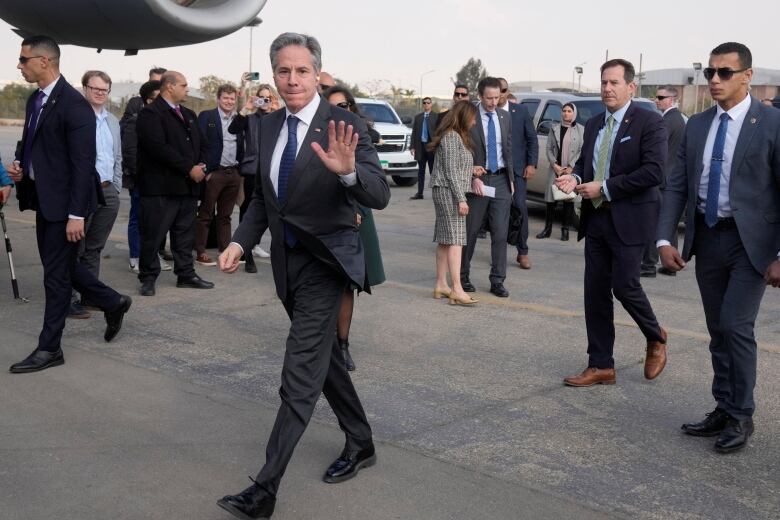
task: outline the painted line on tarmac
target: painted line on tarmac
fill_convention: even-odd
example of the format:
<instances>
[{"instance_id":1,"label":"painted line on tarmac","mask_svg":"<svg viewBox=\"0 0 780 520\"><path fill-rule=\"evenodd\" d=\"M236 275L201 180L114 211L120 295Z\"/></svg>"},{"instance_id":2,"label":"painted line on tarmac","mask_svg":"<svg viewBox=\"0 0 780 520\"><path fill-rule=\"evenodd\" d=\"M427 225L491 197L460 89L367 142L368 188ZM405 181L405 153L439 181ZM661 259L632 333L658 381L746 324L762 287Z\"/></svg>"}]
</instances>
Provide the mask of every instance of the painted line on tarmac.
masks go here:
<instances>
[{"instance_id":1,"label":"painted line on tarmac","mask_svg":"<svg viewBox=\"0 0 780 520\"><path fill-rule=\"evenodd\" d=\"M572 311L550 306L532 303L519 302L480 293L479 298L481 304L493 305L512 309L529 311L544 315L569 318L578 317L584 319L584 311ZM708 344L710 340L709 334L685 329L673 328L666 328L670 335L680 336L704 342ZM430 291L417 285L387 280L384 285L423 295L429 295ZM780 345L762 342L758 342L758 349L767 352L780 354ZM613 321L616 326L638 329L637 325L632 321L617 319Z\"/></svg>"}]
</instances>

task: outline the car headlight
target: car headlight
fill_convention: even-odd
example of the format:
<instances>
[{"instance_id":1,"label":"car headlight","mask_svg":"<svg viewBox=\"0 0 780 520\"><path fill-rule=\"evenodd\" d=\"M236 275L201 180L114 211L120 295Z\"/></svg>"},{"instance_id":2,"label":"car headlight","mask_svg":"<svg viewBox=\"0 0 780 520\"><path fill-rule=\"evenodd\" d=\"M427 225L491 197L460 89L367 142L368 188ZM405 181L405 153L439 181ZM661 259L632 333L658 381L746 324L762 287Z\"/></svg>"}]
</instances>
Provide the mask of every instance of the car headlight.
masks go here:
<instances>
[{"instance_id":1,"label":"car headlight","mask_svg":"<svg viewBox=\"0 0 780 520\"><path fill-rule=\"evenodd\" d=\"M403 151L410 149L411 134L407 134L405 138Z\"/></svg>"}]
</instances>

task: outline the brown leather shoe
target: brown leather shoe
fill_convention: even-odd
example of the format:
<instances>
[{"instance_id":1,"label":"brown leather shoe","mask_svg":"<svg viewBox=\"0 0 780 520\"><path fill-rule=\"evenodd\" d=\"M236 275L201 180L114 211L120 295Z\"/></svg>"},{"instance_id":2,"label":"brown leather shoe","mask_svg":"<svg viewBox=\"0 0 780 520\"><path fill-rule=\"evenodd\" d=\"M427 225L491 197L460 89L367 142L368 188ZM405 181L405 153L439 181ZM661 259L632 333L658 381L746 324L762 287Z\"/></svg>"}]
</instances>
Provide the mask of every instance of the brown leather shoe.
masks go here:
<instances>
[{"instance_id":1,"label":"brown leather shoe","mask_svg":"<svg viewBox=\"0 0 780 520\"><path fill-rule=\"evenodd\" d=\"M648 341L644 369L644 375L646 379L651 380L657 377L663 370L666 364L667 358L667 333L662 327L660 330L664 342L654 341Z\"/></svg>"},{"instance_id":2,"label":"brown leather shoe","mask_svg":"<svg viewBox=\"0 0 780 520\"><path fill-rule=\"evenodd\" d=\"M588 367L579 375L571 376L564 378L564 384L568 386L579 387L588 387L598 384L611 385L616 383L616 373L614 368L609 368L601 369L594 367Z\"/></svg>"},{"instance_id":3,"label":"brown leather shoe","mask_svg":"<svg viewBox=\"0 0 780 520\"><path fill-rule=\"evenodd\" d=\"M531 263L528 255L527 254L523 255L519 254L517 256L517 261L521 269L531 269Z\"/></svg>"}]
</instances>

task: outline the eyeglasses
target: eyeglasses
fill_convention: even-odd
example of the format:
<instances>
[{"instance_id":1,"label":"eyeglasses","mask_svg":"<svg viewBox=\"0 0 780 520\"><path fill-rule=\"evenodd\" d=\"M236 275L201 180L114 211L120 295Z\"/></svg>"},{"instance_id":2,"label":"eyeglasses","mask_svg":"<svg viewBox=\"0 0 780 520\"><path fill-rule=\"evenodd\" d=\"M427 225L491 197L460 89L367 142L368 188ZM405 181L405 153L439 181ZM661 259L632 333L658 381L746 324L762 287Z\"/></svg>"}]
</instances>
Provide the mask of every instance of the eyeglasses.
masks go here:
<instances>
[{"instance_id":1,"label":"eyeglasses","mask_svg":"<svg viewBox=\"0 0 780 520\"><path fill-rule=\"evenodd\" d=\"M96 94L102 95L106 95L110 93L110 89L106 89L95 87L88 85L84 86L91 91Z\"/></svg>"},{"instance_id":2,"label":"eyeglasses","mask_svg":"<svg viewBox=\"0 0 780 520\"><path fill-rule=\"evenodd\" d=\"M347 110L352 106L351 103L344 101L346 102L341 102L336 104L336 106Z\"/></svg>"},{"instance_id":3,"label":"eyeglasses","mask_svg":"<svg viewBox=\"0 0 780 520\"><path fill-rule=\"evenodd\" d=\"M656 97L657 100L661 101L668 98L673 98L676 96L670 95L668 96L658 95Z\"/></svg>"},{"instance_id":4,"label":"eyeglasses","mask_svg":"<svg viewBox=\"0 0 780 520\"><path fill-rule=\"evenodd\" d=\"M37 56L19 56L18 60L20 64L24 65L30 60L36 58L41 58L45 56L39 55Z\"/></svg>"},{"instance_id":5,"label":"eyeglasses","mask_svg":"<svg viewBox=\"0 0 780 520\"><path fill-rule=\"evenodd\" d=\"M456 92L458 91L454 92L453 97L462 98L466 98L470 95L466 92Z\"/></svg>"},{"instance_id":6,"label":"eyeglasses","mask_svg":"<svg viewBox=\"0 0 780 520\"><path fill-rule=\"evenodd\" d=\"M508 87L506 88L502 88L501 87L500 92L503 94L507 92L508 91Z\"/></svg>"},{"instance_id":7,"label":"eyeglasses","mask_svg":"<svg viewBox=\"0 0 780 520\"><path fill-rule=\"evenodd\" d=\"M709 81L717 74L721 80L727 81L731 79L735 73L739 73L748 70L747 68L738 70L734 70L730 68L726 67L716 68L708 67L703 69L703 74L705 78Z\"/></svg>"},{"instance_id":8,"label":"eyeglasses","mask_svg":"<svg viewBox=\"0 0 780 520\"><path fill-rule=\"evenodd\" d=\"M433 103L430 101L423 101L422 104L427 105Z\"/></svg>"}]
</instances>

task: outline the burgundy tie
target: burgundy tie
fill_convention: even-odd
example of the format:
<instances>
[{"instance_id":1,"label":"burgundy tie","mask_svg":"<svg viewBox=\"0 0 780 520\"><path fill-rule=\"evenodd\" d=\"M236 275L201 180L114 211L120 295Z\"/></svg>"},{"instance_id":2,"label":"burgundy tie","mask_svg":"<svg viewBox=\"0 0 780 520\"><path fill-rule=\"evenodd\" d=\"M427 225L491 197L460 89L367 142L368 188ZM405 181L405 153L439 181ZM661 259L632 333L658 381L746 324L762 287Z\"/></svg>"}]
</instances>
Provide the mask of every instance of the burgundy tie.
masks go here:
<instances>
[{"instance_id":1,"label":"burgundy tie","mask_svg":"<svg viewBox=\"0 0 780 520\"><path fill-rule=\"evenodd\" d=\"M174 110L179 118L180 118L182 122L185 122L185 120L181 111L180 106L177 105L174 109Z\"/></svg>"}]
</instances>

